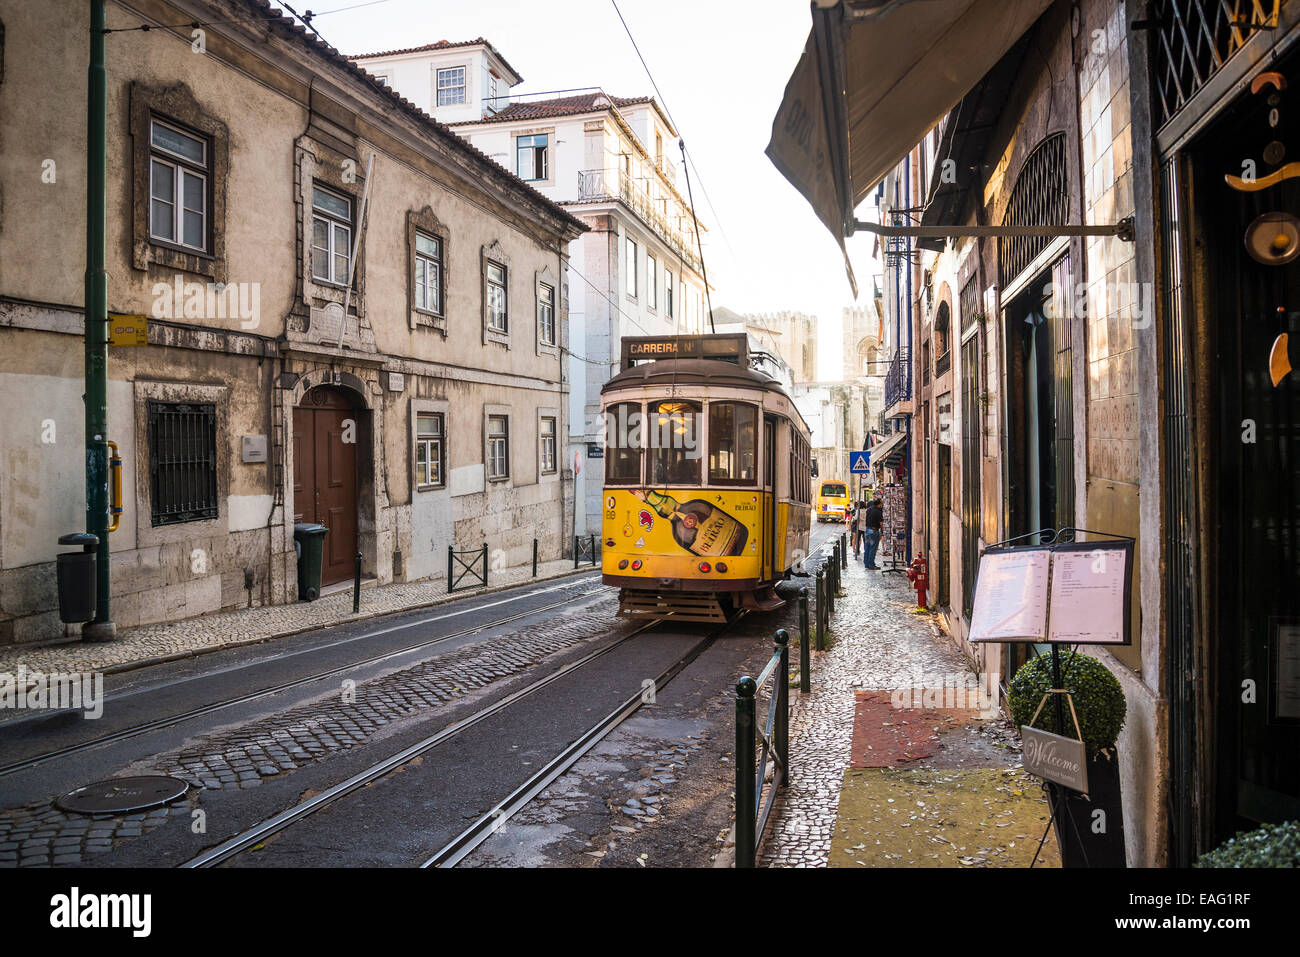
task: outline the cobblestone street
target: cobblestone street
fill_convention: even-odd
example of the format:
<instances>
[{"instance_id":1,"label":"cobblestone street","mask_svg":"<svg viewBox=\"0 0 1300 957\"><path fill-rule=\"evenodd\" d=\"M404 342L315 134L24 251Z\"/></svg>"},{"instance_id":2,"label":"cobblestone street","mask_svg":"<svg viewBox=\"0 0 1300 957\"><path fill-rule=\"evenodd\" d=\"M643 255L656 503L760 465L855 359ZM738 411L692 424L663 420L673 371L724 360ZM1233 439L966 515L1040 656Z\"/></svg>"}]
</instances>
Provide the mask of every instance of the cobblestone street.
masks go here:
<instances>
[{"instance_id":1,"label":"cobblestone street","mask_svg":"<svg viewBox=\"0 0 1300 957\"><path fill-rule=\"evenodd\" d=\"M941 679L970 673L970 665L952 640L940 629L934 614L915 614L915 592L903 574L869 571L851 555L843 575L844 597L837 599L830 627L832 641L826 652L813 652L812 693L803 696L792 681L790 743L791 781L779 803L760 852L760 865L779 867L818 867L843 865L842 855L831 854L838 831L845 834L846 802L844 790L859 781L854 760L855 713L864 692L936 687ZM900 763L910 770L995 763L1013 775L1021 794L1032 792L1038 784L1020 771L1017 738L1003 717L967 722L965 730L944 734L932 761L921 757L926 749L917 748L915 761L906 756ZM918 782L904 793L929 786ZM881 799L892 806L898 795ZM1048 808L1040 800L1044 824ZM874 831L870 823L853 825ZM894 866L910 862L889 860Z\"/></svg>"}]
</instances>

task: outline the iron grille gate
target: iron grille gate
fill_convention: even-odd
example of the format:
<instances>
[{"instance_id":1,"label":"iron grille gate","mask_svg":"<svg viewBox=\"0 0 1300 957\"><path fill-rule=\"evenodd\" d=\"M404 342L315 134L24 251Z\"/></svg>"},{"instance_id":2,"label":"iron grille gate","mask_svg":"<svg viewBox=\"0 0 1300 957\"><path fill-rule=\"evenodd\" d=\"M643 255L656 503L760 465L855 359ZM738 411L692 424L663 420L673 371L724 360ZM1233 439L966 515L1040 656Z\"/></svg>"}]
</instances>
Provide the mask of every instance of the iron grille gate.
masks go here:
<instances>
[{"instance_id":1,"label":"iron grille gate","mask_svg":"<svg viewBox=\"0 0 1300 957\"><path fill-rule=\"evenodd\" d=\"M1175 115L1250 38L1259 29L1277 25L1281 0L1161 0L1153 5L1151 16L1154 29L1154 54L1151 71L1158 98L1162 124Z\"/></svg>"},{"instance_id":2,"label":"iron grille gate","mask_svg":"<svg viewBox=\"0 0 1300 957\"><path fill-rule=\"evenodd\" d=\"M1074 401L1072 343L1073 328L1072 311L1058 298L1050 320L1054 367L1053 395L1055 406L1055 499L1057 528L1075 525L1075 496L1073 410ZM1060 293L1067 301L1073 288L1068 255L1056 262L1052 269L1052 279Z\"/></svg>"},{"instance_id":3,"label":"iron grille gate","mask_svg":"<svg viewBox=\"0 0 1300 957\"><path fill-rule=\"evenodd\" d=\"M147 407L150 459L152 524L156 526L181 523L218 517L216 410L214 404L174 403L150 400Z\"/></svg>"},{"instance_id":4,"label":"iron grille gate","mask_svg":"<svg viewBox=\"0 0 1300 957\"><path fill-rule=\"evenodd\" d=\"M963 344L961 362L962 398L962 551L961 555L963 611L968 620L971 613L976 568L978 563L978 545L980 526L981 484L981 417L979 359L979 333L975 333Z\"/></svg>"},{"instance_id":5,"label":"iron grille gate","mask_svg":"<svg viewBox=\"0 0 1300 957\"><path fill-rule=\"evenodd\" d=\"M1165 283L1163 320L1160 324L1161 361L1164 372L1164 475L1165 607L1169 664L1165 687L1170 703L1170 865L1177 867L1190 866L1196 855L1197 837L1193 807L1196 776L1196 719L1194 699L1196 612L1194 531L1195 527L1188 343L1183 306L1181 211L1178 158L1167 161L1162 170L1163 215L1162 222Z\"/></svg>"},{"instance_id":6,"label":"iron grille gate","mask_svg":"<svg viewBox=\"0 0 1300 957\"><path fill-rule=\"evenodd\" d=\"M1050 225L1065 225L1068 221L1068 203L1065 160L1066 138L1063 132L1046 137L1027 157L1012 190L1002 226ZM1026 269L1034 259L1053 239L1046 236L1005 236L999 238L999 255L1001 278L1004 287Z\"/></svg>"}]
</instances>

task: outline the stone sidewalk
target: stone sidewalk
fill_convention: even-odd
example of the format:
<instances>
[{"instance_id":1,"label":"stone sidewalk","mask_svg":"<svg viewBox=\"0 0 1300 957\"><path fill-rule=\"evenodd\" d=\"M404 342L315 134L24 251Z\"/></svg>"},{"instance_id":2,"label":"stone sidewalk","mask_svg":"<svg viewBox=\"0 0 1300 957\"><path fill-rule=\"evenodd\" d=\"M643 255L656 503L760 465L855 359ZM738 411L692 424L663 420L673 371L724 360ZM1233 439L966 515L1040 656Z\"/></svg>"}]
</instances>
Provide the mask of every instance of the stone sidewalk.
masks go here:
<instances>
[{"instance_id":1,"label":"stone sidewalk","mask_svg":"<svg viewBox=\"0 0 1300 957\"><path fill-rule=\"evenodd\" d=\"M760 853L760 865L782 867L865 866L1028 866L1049 819L1039 782L1021 770L1018 735L1001 714L979 710L975 695L958 694L955 687L971 673L970 664L932 614L915 614L915 593L904 574L869 571L851 556L831 623L832 643L824 653L813 652L812 693L803 696L792 680L790 747L792 780L779 801ZM1048 837L1038 866L1060 866L1053 838ZM918 690L944 688L950 687L949 698Z\"/></svg>"},{"instance_id":2,"label":"stone sidewalk","mask_svg":"<svg viewBox=\"0 0 1300 957\"><path fill-rule=\"evenodd\" d=\"M446 577L362 588L359 613L352 613L353 593L351 587L324 596L315 601L232 610L178 621L152 624L120 631L117 640L104 643L69 642L36 646L19 645L0 648L0 673L13 673L21 665L29 672L97 672L113 673L235 646L257 643L321 628L436 605L469 596L490 594L514 587L599 571L599 567L586 564L575 571L572 559L539 563L537 577L533 579L531 564L488 572L489 587L460 587L448 595Z\"/></svg>"}]
</instances>

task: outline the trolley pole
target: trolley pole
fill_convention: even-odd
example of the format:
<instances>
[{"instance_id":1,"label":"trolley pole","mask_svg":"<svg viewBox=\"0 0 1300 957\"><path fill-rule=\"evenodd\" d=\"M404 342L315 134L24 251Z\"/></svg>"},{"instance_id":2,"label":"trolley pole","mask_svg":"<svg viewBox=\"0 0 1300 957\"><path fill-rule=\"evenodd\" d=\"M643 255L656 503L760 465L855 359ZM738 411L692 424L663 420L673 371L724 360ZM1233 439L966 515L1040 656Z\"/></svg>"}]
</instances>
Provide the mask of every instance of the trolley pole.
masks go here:
<instances>
[{"instance_id":1,"label":"trolley pole","mask_svg":"<svg viewBox=\"0 0 1300 957\"><path fill-rule=\"evenodd\" d=\"M108 641L116 636L110 608L110 554L108 522L107 388L107 275L105 267L106 215L106 117L105 0L90 0L90 49L87 108L87 193L84 340L84 412L86 531L98 537L96 568L96 614L93 621L83 626L82 637L88 641Z\"/></svg>"}]
</instances>

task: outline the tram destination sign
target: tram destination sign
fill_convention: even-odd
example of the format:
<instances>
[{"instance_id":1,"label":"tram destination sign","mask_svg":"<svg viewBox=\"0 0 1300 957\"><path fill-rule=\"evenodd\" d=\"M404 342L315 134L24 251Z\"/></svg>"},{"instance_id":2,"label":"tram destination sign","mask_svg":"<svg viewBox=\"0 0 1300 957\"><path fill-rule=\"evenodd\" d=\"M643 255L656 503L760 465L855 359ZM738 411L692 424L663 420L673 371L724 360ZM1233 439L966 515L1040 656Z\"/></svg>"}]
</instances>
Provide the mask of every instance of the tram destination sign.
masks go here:
<instances>
[{"instance_id":1,"label":"tram destination sign","mask_svg":"<svg viewBox=\"0 0 1300 957\"><path fill-rule=\"evenodd\" d=\"M726 361L736 363L743 367L748 365L748 343L746 334L733 334L690 336L627 337L622 340L622 368L629 368L639 362L667 359L705 359Z\"/></svg>"}]
</instances>

